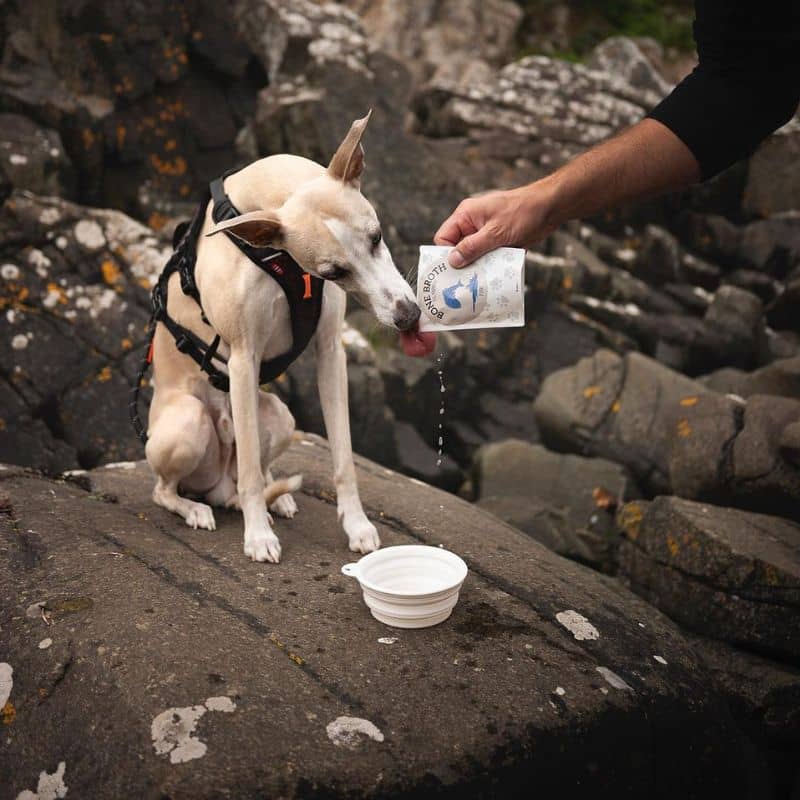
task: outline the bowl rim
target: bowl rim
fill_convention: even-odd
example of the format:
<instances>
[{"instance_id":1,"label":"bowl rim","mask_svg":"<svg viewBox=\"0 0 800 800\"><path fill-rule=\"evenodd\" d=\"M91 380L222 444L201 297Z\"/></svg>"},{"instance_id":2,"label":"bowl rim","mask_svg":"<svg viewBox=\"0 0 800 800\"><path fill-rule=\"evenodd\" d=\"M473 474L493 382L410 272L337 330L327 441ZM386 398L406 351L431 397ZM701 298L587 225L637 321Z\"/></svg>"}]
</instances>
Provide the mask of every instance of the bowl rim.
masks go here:
<instances>
[{"instance_id":1,"label":"bowl rim","mask_svg":"<svg viewBox=\"0 0 800 800\"><path fill-rule=\"evenodd\" d=\"M407 545L392 545L372 552L364 556L357 562L346 564L342 567L343 574L357 579L362 588L378 593L386 597L411 598L425 598L459 589L469 573L467 565L461 557L443 547L415 544ZM412 549L425 555L436 555L438 560L449 560L462 574L456 581L432 592L419 593L415 592L390 591L375 584L364 577L361 573L361 565L377 561L386 561L397 555L400 548L407 553ZM346 571L349 566L350 570Z\"/></svg>"}]
</instances>

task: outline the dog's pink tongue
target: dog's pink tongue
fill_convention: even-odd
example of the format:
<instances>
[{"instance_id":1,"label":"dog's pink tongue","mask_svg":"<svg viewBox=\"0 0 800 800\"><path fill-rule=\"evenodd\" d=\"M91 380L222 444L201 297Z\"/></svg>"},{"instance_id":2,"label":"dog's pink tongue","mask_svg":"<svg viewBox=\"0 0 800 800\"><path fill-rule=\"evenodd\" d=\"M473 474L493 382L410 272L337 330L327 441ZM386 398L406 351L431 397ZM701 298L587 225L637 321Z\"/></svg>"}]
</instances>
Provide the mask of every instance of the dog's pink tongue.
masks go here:
<instances>
[{"instance_id":1,"label":"dog's pink tongue","mask_svg":"<svg viewBox=\"0 0 800 800\"><path fill-rule=\"evenodd\" d=\"M436 333L422 332L416 326L413 330L400 332L400 340L402 348L405 354L410 356L419 357L427 356L435 349L436 339Z\"/></svg>"}]
</instances>

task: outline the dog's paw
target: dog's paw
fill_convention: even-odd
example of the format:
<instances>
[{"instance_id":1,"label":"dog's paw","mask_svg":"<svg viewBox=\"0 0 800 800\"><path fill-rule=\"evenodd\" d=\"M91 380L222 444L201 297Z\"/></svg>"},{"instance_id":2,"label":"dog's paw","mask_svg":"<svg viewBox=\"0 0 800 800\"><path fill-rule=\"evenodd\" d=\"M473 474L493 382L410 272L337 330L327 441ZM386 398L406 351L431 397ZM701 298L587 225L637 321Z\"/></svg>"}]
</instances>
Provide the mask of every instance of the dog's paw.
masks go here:
<instances>
[{"instance_id":1,"label":"dog's paw","mask_svg":"<svg viewBox=\"0 0 800 800\"><path fill-rule=\"evenodd\" d=\"M185 518L186 524L196 530L198 528L212 531L216 530L216 525L214 516L211 507L202 503L192 502L191 506L188 511Z\"/></svg>"},{"instance_id":2,"label":"dog's paw","mask_svg":"<svg viewBox=\"0 0 800 800\"><path fill-rule=\"evenodd\" d=\"M291 519L295 516L298 511L298 507L295 500L292 495L287 493L280 496L269 506L270 510L280 517Z\"/></svg>"},{"instance_id":3,"label":"dog's paw","mask_svg":"<svg viewBox=\"0 0 800 800\"><path fill-rule=\"evenodd\" d=\"M249 537L245 537L244 550L245 555L249 556L253 561L262 562L279 563L281 555L281 547L278 539L273 532L266 532L257 536Z\"/></svg>"},{"instance_id":4,"label":"dog's paw","mask_svg":"<svg viewBox=\"0 0 800 800\"><path fill-rule=\"evenodd\" d=\"M344 530L348 537L350 550L354 552L363 553L368 553L380 548L381 545L379 536L375 527L365 516L361 515L361 518L348 523L346 520L343 524Z\"/></svg>"}]
</instances>

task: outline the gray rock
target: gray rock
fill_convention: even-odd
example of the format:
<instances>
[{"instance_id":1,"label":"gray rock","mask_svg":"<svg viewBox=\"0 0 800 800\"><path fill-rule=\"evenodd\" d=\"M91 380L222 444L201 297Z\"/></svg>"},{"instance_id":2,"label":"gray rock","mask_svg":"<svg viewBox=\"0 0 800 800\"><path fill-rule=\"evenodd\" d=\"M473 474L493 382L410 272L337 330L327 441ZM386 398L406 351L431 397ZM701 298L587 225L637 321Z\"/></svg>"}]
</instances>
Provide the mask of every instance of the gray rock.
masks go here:
<instances>
[{"instance_id":1,"label":"gray rock","mask_svg":"<svg viewBox=\"0 0 800 800\"><path fill-rule=\"evenodd\" d=\"M599 350L594 356L582 359L573 366L552 374L545 381L533 408L544 444L556 449L605 458L626 465L641 486L655 492L669 491L669 461L673 432L685 408L682 403L707 391L703 386L638 353L632 352L622 357L607 350Z\"/></svg>"},{"instance_id":2,"label":"gray rock","mask_svg":"<svg viewBox=\"0 0 800 800\"><path fill-rule=\"evenodd\" d=\"M354 451L390 467L398 466L397 446L395 439L395 418L387 404L383 378L377 366L376 356L371 344L356 329L345 323L343 337L347 359L348 397L351 438ZM326 433L317 384L317 359L314 346L310 346L273 385L289 407L300 429L322 435Z\"/></svg>"},{"instance_id":3,"label":"gray rock","mask_svg":"<svg viewBox=\"0 0 800 800\"><path fill-rule=\"evenodd\" d=\"M746 265L780 279L784 278L794 268L800 265L800 228L798 216L800 212L794 211L763 220L758 220L747 225L741 231L740 249L741 257Z\"/></svg>"},{"instance_id":4,"label":"gray rock","mask_svg":"<svg viewBox=\"0 0 800 800\"><path fill-rule=\"evenodd\" d=\"M742 206L746 213L756 216L765 217L781 212L800 209L800 169L797 165L800 161L800 124L795 120L763 142L748 162L747 180L742 201Z\"/></svg>"},{"instance_id":5,"label":"gray rock","mask_svg":"<svg viewBox=\"0 0 800 800\"><path fill-rule=\"evenodd\" d=\"M767 317L770 324L776 328L787 329L800 333L800 319L797 313L798 303L800 303L800 266L797 266L788 276L781 292L767 312Z\"/></svg>"},{"instance_id":6,"label":"gray rock","mask_svg":"<svg viewBox=\"0 0 800 800\"><path fill-rule=\"evenodd\" d=\"M789 516L800 515L800 471L797 463L800 443L792 426L800 417L800 400L754 394L745 402L735 395L721 395L712 393L683 398L682 412L673 429L669 462L670 483L673 491L683 497L733 505Z\"/></svg>"},{"instance_id":7,"label":"gray rock","mask_svg":"<svg viewBox=\"0 0 800 800\"><path fill-rule=\"evenodd\" d=\"M800 356L778 360L749 374L732 368L723 369L698 379L711 390L725 394L731 393L746 398L756 394L762 394L788 397L800 400Z\"/></svg>"},{"instance_id":8,"label":"gray rock","mask_svg":"<svg viewBox=\"0 0 800 800\"><path fill-rule=\"evenodd\" d=\"M796 744L800 735L800 670L783 663L772 661L722 642L702 637L689 637L709 672L717 691L726 698L731 713L756 746L771 771L774 797L790 797L793 784L797 775Z\"/></svg>"},{"instance_id":9,"label":"gray rock","mask_svg":"<svg viewBox=\"0 0 800 800\"><path fill-rule=\"evenodd\" d=\"M606 569L613 566L617 535L613 520L616 509L623 501L639 496L634 482L624 467L606 460L559 454L521 440L511 439L483 446L475 455L472 484L478 504L532 536L560 554Z\"/></svg>"},{"instance_id":10,"label":"gray rock","mask_svg":"<svg viewBox=\"0 0 800 800\"><path fill-rule=\"evenodd\" d=\"M655 225L647 225L644 232L635 267L637 275L650 283L659 284L681 282L681 253L677 239L665 229Z\"/></svg>"},{"instance_id":11,"label":"gray rock","mask_svg":"<svg viewBox=\"0 0 800 800\"><path fill-rule=\"evenodd\" d=\"M489 72L489 65L499 66L510 61L516 50L515 38L523 13L518 4L505 0L491 0L487 2L448 0L441 2L423 0L412 3L396 3L391 0L346 0L345 4L359 15L371 46L381 49L408 65L418 82L432 78L455 78L463 81L472 80Z\"/></svg>"},{"instance_id":12,"label":"gray rock","mask_svg":"<svg viewBox=\"0 0 800 800\"><path fill-rule=\"evenodd\" d=\"M662 76L637 42L626 37L616 36L604 40L592 52L586 63L592 69L600 70L618 76L634 87L666 96L672 87Z\"/></svg>"},{"instance_id":13,"label":"gray rock","mask_svg":"<svg viewBox=\"0 0 800 800\"><path fill-rule=\"evenodd\" d=\"M141 360L146 326L150 314L149 291L171 252L167 244L157 233L117 211L90 209L53 198L44 198L16 191L0 210L0 246L5 254L0 262L0 295L4 309L0 369L4 388L16 397L13 407L19 412L3 414L7 423L0 433L0 453L4 459L52 470L83 467L140 456L142 447L127 419L128 395L133 376L128 359ZM21 443L30 443L30 420L36 420L38 445L20 449ZM142 391L142 414L146 414L148 389Z\"/></svg>"},{"instance_id":14,"label":"gray rock","mask_svg":"<svg viewBox=\"0 0 800 800\"><path fill-rule=\"evenodd\" d=\"M760 271L744 269L737 269L726 274L722 283L733 285L746 290L755 295L766 305L772 303L783 290L783 286L779 281Z\"/></svg>"},{"instance_id":15,"label":"gray rock","mask_svg":"<svg viewBox=\"0 0 800 800\"><path fill-rule=\"evenodd\" d=\"M673 497L659 497L649 503L634 501L623 508L619 517L626 538L619 550L621 572L626 576L632 588L671 617L695 632L798 664L800 660L800 583L800 526L787 520L698 503Z\"/></svg>"},{"instance_id":16,"label":"gray rock","mask_svg":"<svg viewBox=\"0 0 800 800\"><path fill-rule=\"evenodd\" d=\"M0 113L0 156L5 174L13 186L40 194L70 197L74 191L75 178L70 160L65 152L58 132L35 124L29 118L16 114Z\"/></svg>"},{"instance_id":17,"label":"gray rock","mask_svg":"<svg viewBox=\"0 0 800 800\"><path fill-rule=\"evenodd\" d=\"M425 440L412 424L398 421L395 426L395 435L397 446L398 469L405 474L423 481L434 486L438 486L448 491L454 492L463 484L464 476L458 465L453 463L444 453L439 457L437 443L439 431L434 427L429 438Z\"/></svg>"},{"instance_id":18,"label":"gray rock","mask_svg":"<svg viewBox=\"0 0 800 800\"><path fill-rule=\"evenodd\" d=\"M323 788L328 797L454 793L475 797L524 794L534 782L545 795L577 795L592 785L593 796L762 797L745 741L674 623L615 582L560 557L470 504L358 458L361 497L385 544L440 544L465 556L471 569L452 617L437 628L407 632L388 629L370 617L355 581L340 574L340 565L356 560L337 529L328 447L314 438L293 444L278 466L281 473L304 473L297 518L275 523L283 545L282 565L253 564L242 554L242 517L234 511L219 511L216 532L193 531L150 500L152 479L146 466L98 470L76 483L10 473L3 481L0 576L4 660L14 671L9 701L17 717L4 727L0 766L10 798L36 786L38 775L64 762L68 797L261 796L307 797ZM204 714L192 736L201 743L176 753L153 722L191 707ZM36 602L45 602L52 626L24 614ZM359 723L373 734L340 737L336 731ZM36 646L46 636L54 642L45 652ZM203 756L180 764L182 753ZM666 666L652 658L665 652Z\"/></svg>"},{"instance_id":19,"label":"gray rock","mask_svg":"<svg viewBox=\"0 0 800 800\"><path fill-rule=\"evenodd\" d=\"M642 112L662 99L658 92L633 86L624 77L543 56L529 56L504 67L489 81L466 88L453 81L432 81L417 93L414 104L419 129L430 136L458 136L485 131L499 131L531 141L546 142L549 146L539 159L543 166L552 167L641 118Z\"/></svg>"},{"instance_id":20,"label":"gray rock","mask_svg":"<svg viewBox=\"0 0 800 800\"><path fill-rule=\"evenodd\" d=\"M0 10L0 25L5 32L0 73L0 109L24 115L59 134L76 172L75 198L92 205L122 208L148 218L155 205L139 198L163 195L162 201L185 201L201 190L211 176L231 167L235 162L234 138L252 110L254 92L264 81L257 69L247 70L253 56L235 30L230 12L207 0L199 0L185 16L170 6L127 3L121 0L89 0L77 11L60 3L38 8L36 14L19 14L6 4Z\"/></svg>"}]
</instances>

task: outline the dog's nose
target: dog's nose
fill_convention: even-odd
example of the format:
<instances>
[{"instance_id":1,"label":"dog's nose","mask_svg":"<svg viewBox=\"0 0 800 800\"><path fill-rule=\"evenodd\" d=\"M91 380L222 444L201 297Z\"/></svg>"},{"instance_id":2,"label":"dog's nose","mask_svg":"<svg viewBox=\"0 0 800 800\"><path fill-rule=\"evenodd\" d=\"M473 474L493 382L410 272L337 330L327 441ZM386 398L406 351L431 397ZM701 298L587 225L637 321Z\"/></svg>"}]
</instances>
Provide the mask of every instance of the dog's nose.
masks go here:
<instances>
[{"instance_id":1,"label":"dog's nose","mask_svg":"<svg viewBox=\"0 0 800 800\"><path fill-rule=\"evenodd\" d=\"M398 330L405 331L413 329L416 325L420 317L421 312L417 304L408 300L402 299L396 302L393 317L393 321Z\"/></svg>"}]
</instances>

